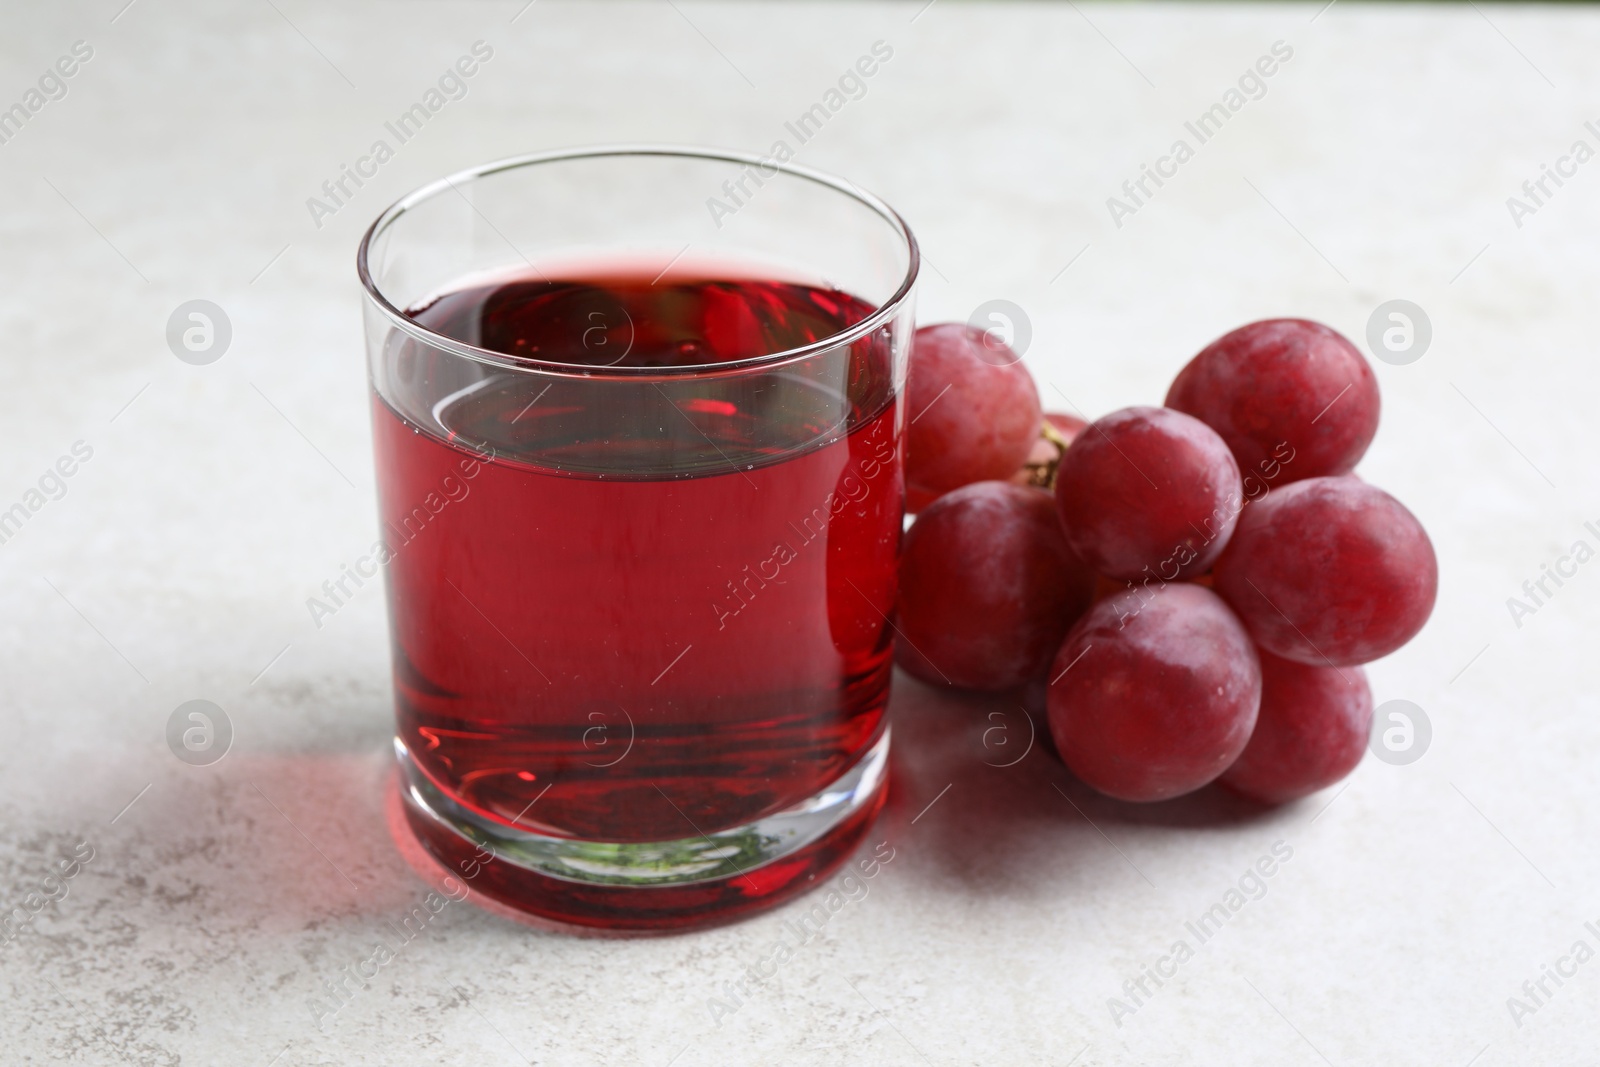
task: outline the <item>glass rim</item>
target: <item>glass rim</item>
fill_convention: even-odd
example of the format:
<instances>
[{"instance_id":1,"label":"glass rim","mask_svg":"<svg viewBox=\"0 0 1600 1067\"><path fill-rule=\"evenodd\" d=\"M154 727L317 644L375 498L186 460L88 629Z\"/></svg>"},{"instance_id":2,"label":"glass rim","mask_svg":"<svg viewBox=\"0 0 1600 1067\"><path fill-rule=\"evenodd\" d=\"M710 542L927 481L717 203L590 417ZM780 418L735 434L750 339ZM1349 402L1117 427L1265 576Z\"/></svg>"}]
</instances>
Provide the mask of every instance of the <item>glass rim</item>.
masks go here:
<instances>
[{"instance_id":1,"label":"glass rim","mask_svg":"<svg viewBox=\"0 0 1600 1067\"><path fill-rule=\"evenodd\" d=\"M370 303L396 328L431 347L481 363L509 370L567 377L632 379L702 377L785 364L848 345L870 334L896 318L907 301L920 274L920 250L915 237L903 218L886 202L844 178L821 171L743 152L666 144L628 143L557 149L514 156L463 169L412 190L385 209L364 233L357 250L357 274ZM410 210L448 190L460 193L460 184L510 170L547 163L621 156L670 157L756 166L816 183L849 197L874 211L896 231L907 250L908 262L898 288L873 313L849 327L804 345L725 362L667 367L590 366L519 357L463 342L435 331L417 322L389 301L370 272L369 258L374 242Z\"/></svg>"}]
</instances>

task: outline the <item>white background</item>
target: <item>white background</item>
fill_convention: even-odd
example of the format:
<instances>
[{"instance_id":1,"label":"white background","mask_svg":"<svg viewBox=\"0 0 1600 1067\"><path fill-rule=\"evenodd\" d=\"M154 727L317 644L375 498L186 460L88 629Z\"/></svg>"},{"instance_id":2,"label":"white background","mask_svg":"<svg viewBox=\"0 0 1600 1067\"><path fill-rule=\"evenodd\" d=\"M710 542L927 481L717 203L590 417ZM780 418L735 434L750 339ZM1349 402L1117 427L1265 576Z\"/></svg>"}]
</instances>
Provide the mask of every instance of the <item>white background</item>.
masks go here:
<instances>
[{"instance_id":1,"label":"white background","mask_svg":"<svg viewBox=\"0 0 1600 1067\"><path fill-rule=\"evenodd\" d=\"M0 910L18 906L76 841L96 851L65 897L0 951L0 1060L156 1064L1102 1064L1572 1064L1592 1062L1600 962L1589 962L1518 1026L1506 1001L1600 922L1594 563L1517 628L1505 603L1600 518L1594 461L1600 161L1590 163L1517 228L1505 202L1600 120L1600 17L1580 7L1286 5L816 4L424 2L102 0L44 5L11 0L0 13L0 106L10 106L78 39L95 55L0 154L0 509L14 503L79 439L94 456L0 551ZM475 162L554 146L626 140L692 141L762 152L879 39L894 57L798 156L882 194L906 215L928 252L919 319L963 319L980 301L1004 296L1028 310L1035 338L1025 357L1051 407L1064 395L1090 413L1159 399L1181 363L1221 332L1261 316L1313 316L1360 340L1377 304L1405 297L1432 318L1433 346L1412 366L1378 365L1385 421L1360 473L1408 502L1434 535L1443 579L1434 620L1412 645L1369 669L1377 700L1414 700L1434 724L1431 749L1406 768L1366 759L1345 788L1266 814L1214 793L1141 809L1097 799L1039 750L1008 771L984 766L988 703L896 682L896 792L874 837L896 851L869 891L717 1027L708 1008L806 904L708 934L603 942L536 932L455 904L320 1032L306 1001L427 892L395 850L383 822L390 698L382 590L374 583L318 630L304 602L377 534L353 248L371 217L410 187ZM318 229L304 204L479 38L495 58L349 205ZM1294 56L1149 204L1117 229L1105 202L1280 39ZM1279 840L1294 857L1153 999L1116 1026L1106 1003ZM232 752L214 767L186 767L165 746L167 716L195 697L221 704L237 732ZM209 367L179 363L163 339L168 314L193 297L217 301L234 325L231 349Z\"/></svg>"}]
</instances>

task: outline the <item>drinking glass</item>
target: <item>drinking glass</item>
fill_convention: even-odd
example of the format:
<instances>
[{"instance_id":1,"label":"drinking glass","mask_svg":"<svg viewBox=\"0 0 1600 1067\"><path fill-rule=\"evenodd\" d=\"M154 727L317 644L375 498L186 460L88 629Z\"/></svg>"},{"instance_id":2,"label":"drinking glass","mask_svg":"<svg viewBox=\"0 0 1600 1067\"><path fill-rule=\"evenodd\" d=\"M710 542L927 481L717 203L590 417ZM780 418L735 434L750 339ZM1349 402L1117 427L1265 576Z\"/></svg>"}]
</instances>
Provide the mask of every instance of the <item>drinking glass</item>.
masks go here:
<instances>
[{"instance_id":1,"label":"drinking glass","mask_svg":"<svg viewBox=\"0 0 1600 1067\"><path fill-rule=\"evenodd\" d=\"M842 863L865 834L885 795L895 576L903 516L902 397L919 258L914 236L892 208L846 181L769 158L678 147L622 146L541 153L475 167L412 192L379 216L359 246L393 666L403 823L432 859L500 907L561 922L618 929L670 929L719 921L792 897Z\"/></svg>"}]
</instances>

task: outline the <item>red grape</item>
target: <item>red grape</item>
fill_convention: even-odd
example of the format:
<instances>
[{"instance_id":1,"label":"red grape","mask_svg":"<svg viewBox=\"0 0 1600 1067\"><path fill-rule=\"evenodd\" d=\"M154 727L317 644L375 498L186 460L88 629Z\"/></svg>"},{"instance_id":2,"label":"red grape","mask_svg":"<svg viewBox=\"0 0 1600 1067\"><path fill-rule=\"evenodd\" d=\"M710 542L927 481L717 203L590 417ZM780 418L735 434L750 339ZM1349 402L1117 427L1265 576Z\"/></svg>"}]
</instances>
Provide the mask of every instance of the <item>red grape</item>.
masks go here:
<instances>
[{"instance_id":1,"label":"red grape","mask_svg":"<svg viewBox=\"0 0 1600 1067\"><path fill-rule=\"evenodd\" d=\"M1169 581L1202 572L1218 557L1233 530L1243 500L1238 466L1224 441L1201 421L1166 408L1128 407L1099 419L1081 432L1062 458L1055 489L1068 542L1085 562L1108 576L1129 580L1141 578Z\"/></svg>"},{"instance_id":2,"label":"red grape","mask_svg":"<svg viewBox=\"0 0 1600 1067\"><path fill-rule=\"evenodd\" d=\"M1187 793L1219 777L1244 749L1256 721L1261 694L1261 673L1254 648L1240 623L1217 595L1199 586L1179 583L1127 591L1096 603L1069 633L1054 661L1048 703L1050 730L1063 761L1082 781L1111 796L1130 801L1156 801Z\"/></svg>"},{"instance_id":3,"label":"red grape","mask_svg":"<svg viewBox=\"0 0 1600 1067\"><path fill-rule=\"evenodd\" d=\"M990 334L961 323L949 323L923 327L915 332L908 372L907 397L908 423L905 468L907 485L938 495L975 481L1007 478L1024 464L1039 433L1041 410L1037 389L1028 371L1002 342Z\"/></svg>"},{"instance_id":4,"label":"red grape","mask_svg":"<svg viewBox=\"0 0 1600 1067\"><path fill-rule=\"evenodd\" d=\"M1215 588L1238 613L1254 640L1271 653L1306 664L1349 665L1372 661L1400 647L1419 631L1431 613L1437 590L1437 564L1432 545L1418 520L1392 496L1353 477L1323 477L1296 482L1255 501L1246 509L1215 570Z\"/></svg>"},{"instance_id":5,"label":"red grape","mask_svg":"<svg viewBox=\"0 0 1600 1067\"><path fill-rule=\"evenodd\" d=\"M1253 733L1243 752L1221 777L1219 783L1244 796L1269 804L1280 804L1306 796L1344 778L1358 765L1367 747L1374 707L1365 673L1357 666L1338 668L1301 664L1258 650L1262 679L1260 710Z\"/></svg>"},{"instance_id":6,"label":"red grape","mask_svg":"<svg viewBox=\"0 0 1600 1067\"><path fill-rule=\"evenodd\" d=\"M1095 577L1074 555L1062 535L1050 495L1044 490L985 480L941 496L916 520L905 537L900 570L898 663L907 671L928 682L982 690L1002 690L1019 686L1043 672L1067 631L1089 604Z\"/></svg>"},{"instance_id":7,"label":"red grape","mask_svg":"<svg viewBox=\"0 0 1600 1067\"><path fill-rule=\"evenodd\" d=\"M1208 345L1180 371L1167 393L1166 406L1197 417L1218 432L1231 448L1249 490L1254 479L1277 484L1350 471L1363 456L1378 427L1380 403L1377 381L1366 359L1347 339L1327 326L1299 318L1258 321L1235 330Z\"/></svg>"}]
</instances>

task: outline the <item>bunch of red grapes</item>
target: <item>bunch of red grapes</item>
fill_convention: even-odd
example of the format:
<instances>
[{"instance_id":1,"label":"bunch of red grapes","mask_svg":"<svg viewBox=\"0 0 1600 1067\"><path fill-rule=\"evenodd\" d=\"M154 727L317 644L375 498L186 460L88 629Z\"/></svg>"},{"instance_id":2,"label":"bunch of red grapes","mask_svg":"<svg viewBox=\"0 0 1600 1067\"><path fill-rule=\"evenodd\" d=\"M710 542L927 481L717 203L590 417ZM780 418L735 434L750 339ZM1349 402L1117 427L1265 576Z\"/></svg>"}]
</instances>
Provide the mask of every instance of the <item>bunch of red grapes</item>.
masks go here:
<instances>
[{"instance_id":1,"label":"bunch of red grapes","mask_svg":"<svg viewBox=\"0 0 1600 1067\"><path fill-rule=\"evenodd\" d=\"M1136 802L1168 799L1216 782L1268 805L1300 798L1340 780L1358 764L1367 746L1374 702L1361 665L1398 649L1423 627L1435 603L1438 563L1419 520L1394 498L1351 473L1376 433L1380 404L1376 378L1362 354L1338 332L1311 321L1279 318L1242 326L1206 347L1177 374L1162 407L1128 407L1094 421L1042 411L1037 387L1015 355L993 335L959 323L924 327L915 336L908 378L907 508L919 514L906 535L900 573L897 663L927 683L977 690L1043 689L1051 737L1062 760L1082 781L1111 796Z\"/></svg>"}]
</instances>

